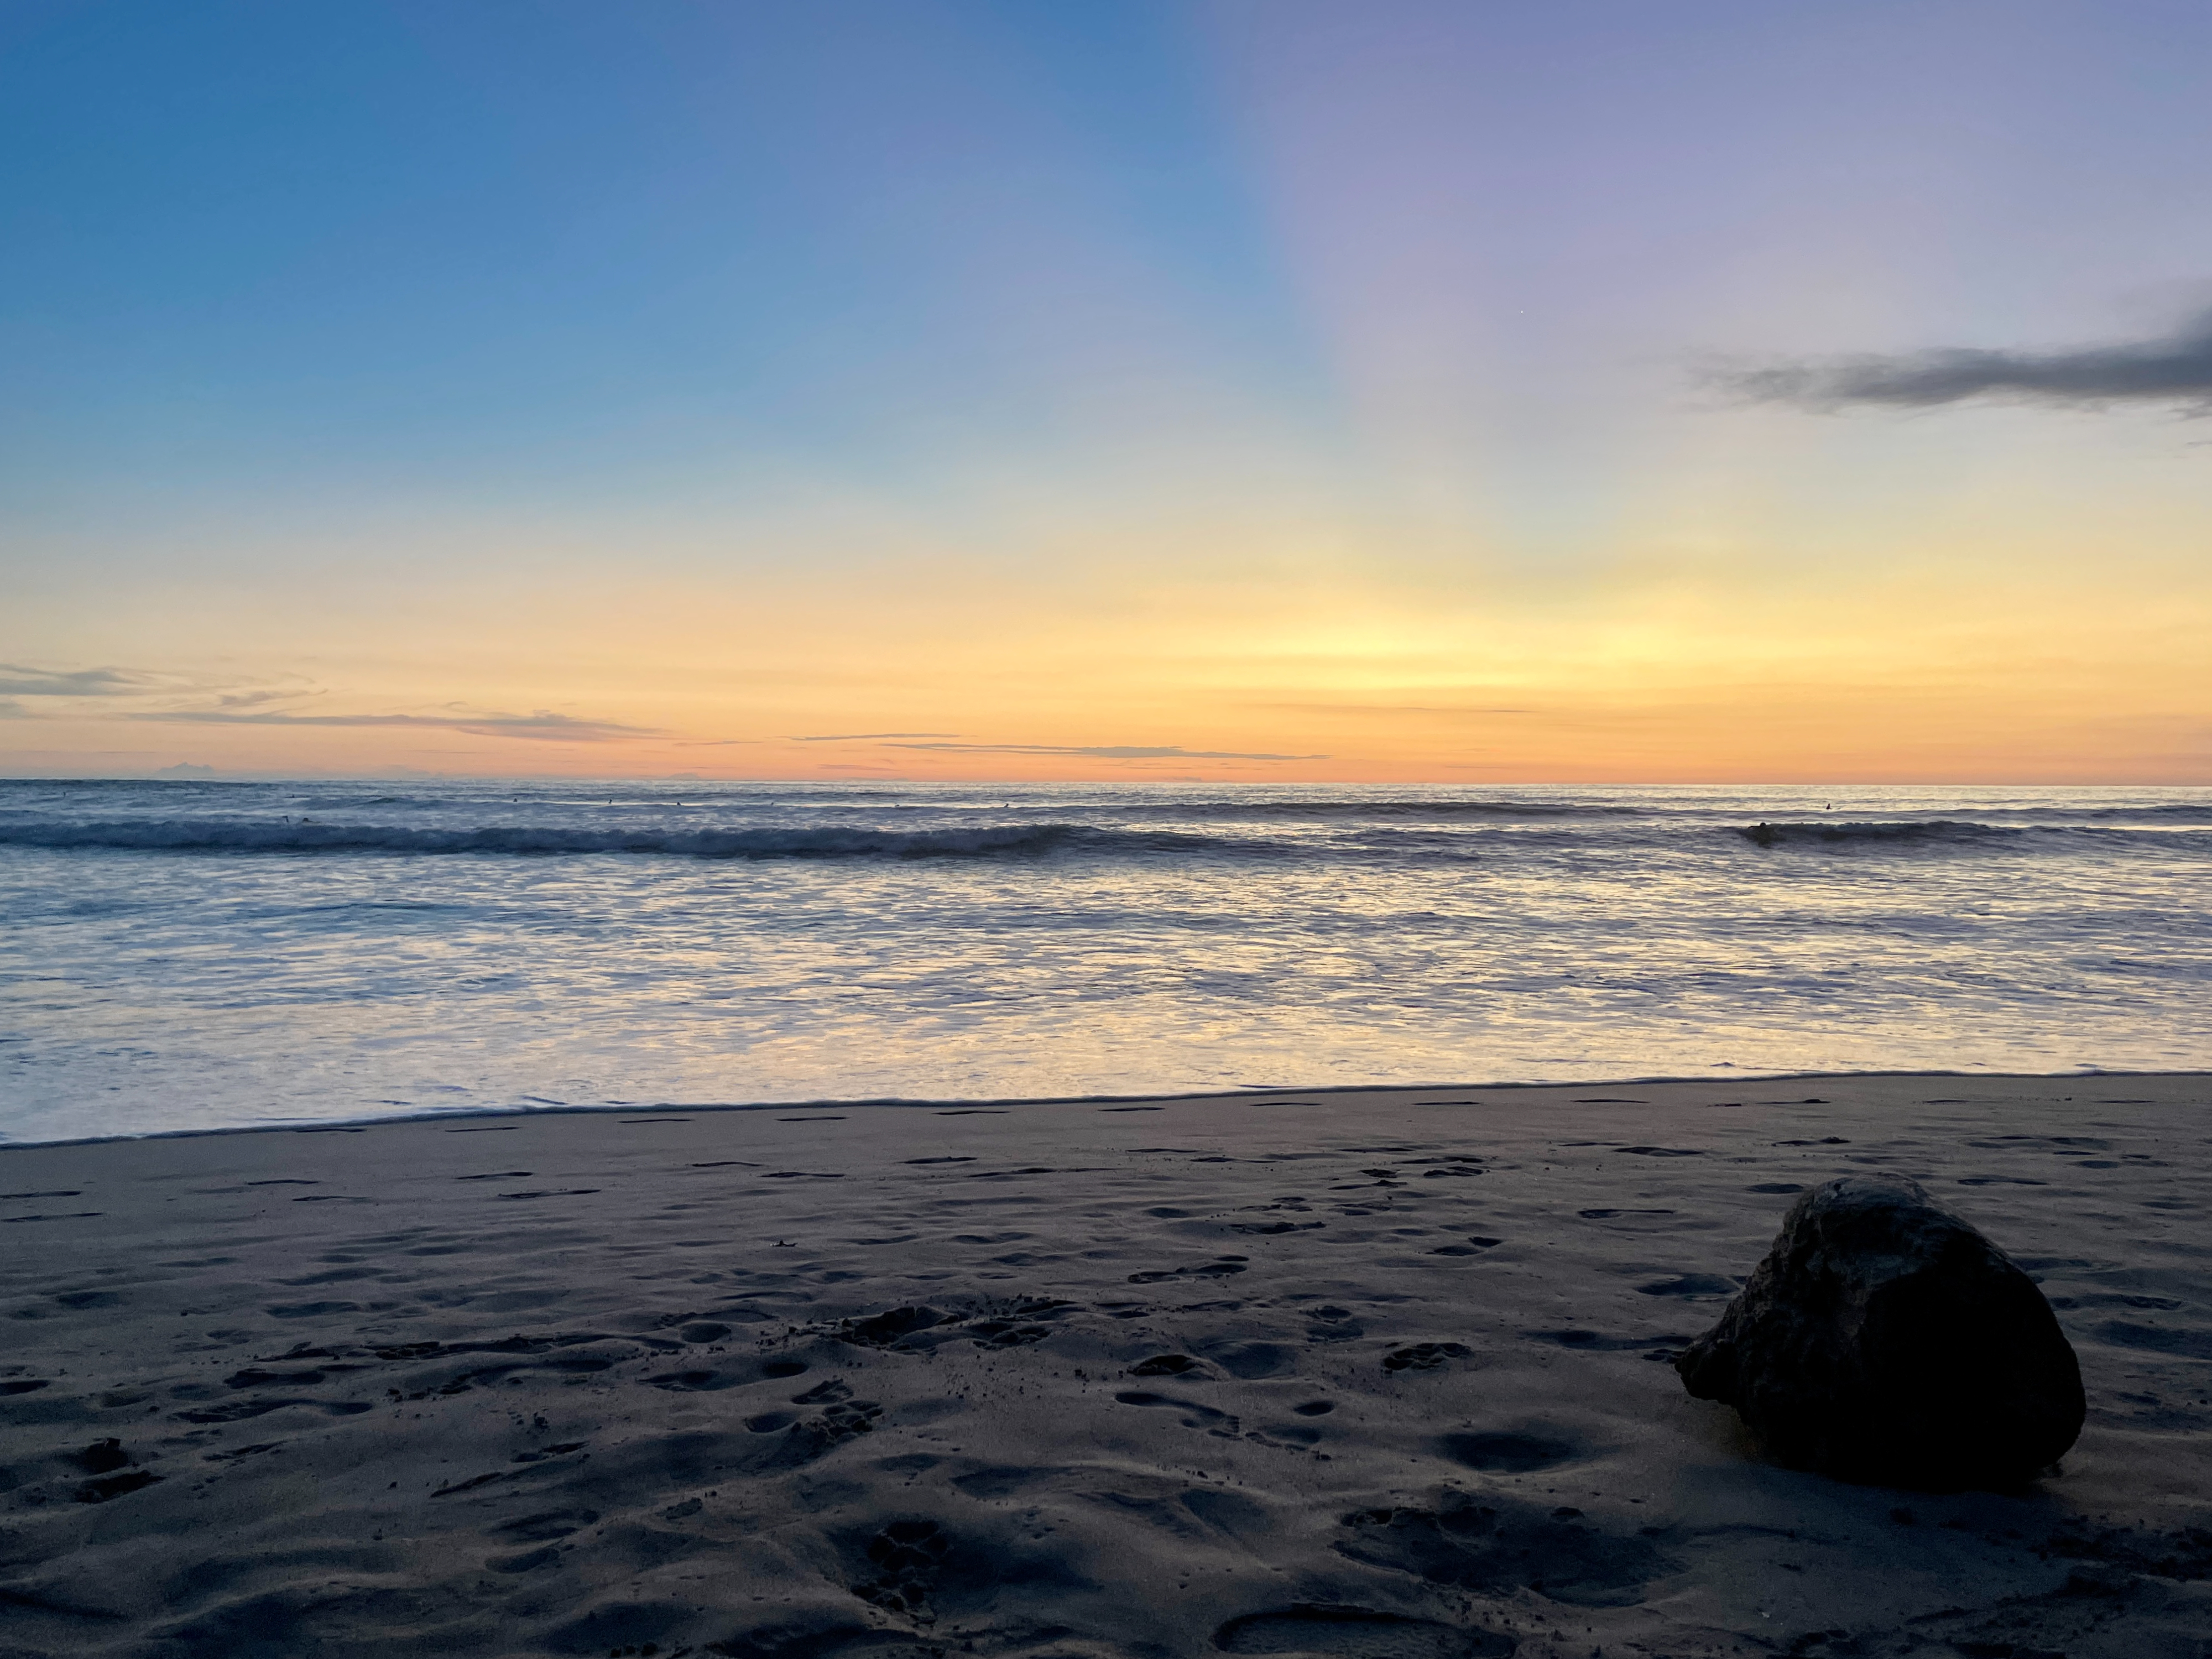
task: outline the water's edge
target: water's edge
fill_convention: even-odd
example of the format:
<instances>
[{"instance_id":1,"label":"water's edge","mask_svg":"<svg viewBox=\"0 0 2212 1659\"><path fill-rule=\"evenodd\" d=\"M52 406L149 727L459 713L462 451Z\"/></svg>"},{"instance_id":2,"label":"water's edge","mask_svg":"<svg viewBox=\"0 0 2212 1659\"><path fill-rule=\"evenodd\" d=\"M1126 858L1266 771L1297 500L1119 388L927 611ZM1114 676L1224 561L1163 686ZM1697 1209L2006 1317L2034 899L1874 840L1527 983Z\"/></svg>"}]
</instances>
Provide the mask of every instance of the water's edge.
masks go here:
<instances>
[{"instance_id":1,"label":"water's edge","mask_svg":"<svg viewBox=\"0 0 2212 1659\"><path fill-rule=\"evenodd\" d=\"M647 1112L726 1113L830 1109L973 1110L1008 1111L1020 1108L1241 1101L1260 1105L1291 1105L1310 1097L1398 1096L1445 1091L1522 1091L1734 1083L1850 1082L1901 1079L1943 1079L2032 1083L2101 1079L2212 1079L2212 1069L2088 1069L2040 1073L1915 1068L1839 1072L1735 1072L1724 1074L1652 1075L1560 1079L1370 1085L1043 1097L994 1097L922 1099L897 1097L712 1103L660 1102L614 1105L477 1107L343 1118L313 1119L40 1140L0 1139L0 1155L18 1151L253 1134L347 1133L375 1127L525 1117L627 1115ZM1436 1105L1482 1106L1483 1102L1436 1102Z\"/></svg>"}]
</instances>

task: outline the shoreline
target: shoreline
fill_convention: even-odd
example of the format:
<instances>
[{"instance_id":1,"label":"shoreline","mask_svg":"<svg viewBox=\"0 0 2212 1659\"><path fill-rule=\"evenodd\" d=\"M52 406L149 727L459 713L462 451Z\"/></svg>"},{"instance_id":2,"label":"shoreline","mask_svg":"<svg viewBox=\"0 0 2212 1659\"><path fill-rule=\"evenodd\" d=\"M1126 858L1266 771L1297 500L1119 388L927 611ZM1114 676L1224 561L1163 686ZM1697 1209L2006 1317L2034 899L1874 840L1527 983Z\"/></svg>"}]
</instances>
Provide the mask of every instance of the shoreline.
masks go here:
<instances>
[{"instance_id":1,"label":"shoreline","mask_svg":"<svg viewBox=\"0 0 2212 1659\"><path fill-rule=\"evenodd\" d=\"M2212 1619L2212 1088L2203 1073L1911 1073L1294 1091L1045 1103L546 1109L2 1147L0 1305L0 1580L13 1654L183 1659L332 1650L365 1656L659 1653L766 1659L1099 1659L1237 1652L1585 1659L1595 1650L1715 1656L2045 1650L2086 1659L2192 1659ZM1846 1486L1765 1462L1726 1409L1688 1399L1666 1359L1713 1321L1807 1186L1866 1168L1918 1176L2038 1277L2083 1363L2090 1422L2057 1474L2018 1492L1933 1493Z\"/></svg>"},{"instance_id":2,"label":"shoreline","mask_svg":"<svg viewBox=\"0 0 2212 1659\"><path fill-rule=\"evenodd\" d=\"M847 1109L928 1110L1242 1101L1264 1103L1270 1097L1340 1096L1383 1097L1467 1091L1491 1092L1686 1085L1719 1086L1733 1083L1838 1082L1918 1079L1960 1079L1993 1082L2054 1083L2100 1079L2184 1081L2212 1078L2212 1068L2095 1069L2044 1073L1964 1071L1910 1067L1829 1072L1801 1071L1613 1076L1568 1079L1296 1085L1254 1085L1236 1089L1055 1096L896 1097L839 1097L770 1101L466 1107L364 1116L294 1120L46 1140L13 1140L0 1133L0 1152L270 1133L292 1133L492 1118L525 1118L612 1115L647 1110L717 1113Z\"/></svg>"}]
</instances>

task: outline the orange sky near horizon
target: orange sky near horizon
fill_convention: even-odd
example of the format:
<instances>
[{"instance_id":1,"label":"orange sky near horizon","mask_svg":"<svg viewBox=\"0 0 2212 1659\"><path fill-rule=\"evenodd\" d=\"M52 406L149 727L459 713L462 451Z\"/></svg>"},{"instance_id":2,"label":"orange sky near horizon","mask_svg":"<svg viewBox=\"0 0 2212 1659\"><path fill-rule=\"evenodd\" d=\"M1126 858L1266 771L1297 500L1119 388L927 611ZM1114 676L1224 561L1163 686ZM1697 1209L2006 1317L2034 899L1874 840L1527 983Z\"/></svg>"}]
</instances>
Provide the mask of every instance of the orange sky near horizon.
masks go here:
<instances>
[{"instance_id":1,"label":"orange sky near horizon","mask_svg":"<svg viewBox=\"0 0 2212 1659\"><path fill-rule=\"evenodd\" d=\"M307 601L276 586L246 605L230 590L216 601L186 584L106 609L97 634L122 662L155 660L179 635L232 644L172 672L122 671L133 683L1 727L14 774L153 770L180 762L240 772L659 777L1425 781L2212 782L2199 644L2212 635L2212 592L2180 562L2097 572L1949 556L1826 570L1735 552L1630 560L1581 579L1335 557L1158 560L1135 580L1127 556L1088 571L1073 557L1045 575L939 557L720 585L705 572L647 582L565 580L521 591L498 574L441 580L434 606L372 574L325 578ZM246 648L254 638L289 641L281 655Z\"/></svg>"}]
</instances>

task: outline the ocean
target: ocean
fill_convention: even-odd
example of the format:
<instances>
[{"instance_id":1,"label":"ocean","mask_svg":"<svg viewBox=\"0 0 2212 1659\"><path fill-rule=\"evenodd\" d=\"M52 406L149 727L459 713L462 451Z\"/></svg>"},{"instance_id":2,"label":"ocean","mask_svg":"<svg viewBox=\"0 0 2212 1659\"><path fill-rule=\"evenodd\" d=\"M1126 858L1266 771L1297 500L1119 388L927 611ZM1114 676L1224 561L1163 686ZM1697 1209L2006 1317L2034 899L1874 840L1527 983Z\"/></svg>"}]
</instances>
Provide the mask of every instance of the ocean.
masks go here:
<instances>
[{"instance_id":1,"label":"ocean","mask_svg":"<svg viewBox=\"0 0 2212 1659\"><path fill-rule=\"evenodd\" d=\"M1272 1089L1916 1069L2042 1072L2212 1068L2212 792L2206 789L602 783L0 781L0 1139L17 1142L468 1111L891 1099L956 1101Z\"/></svg>"}]
</instances>

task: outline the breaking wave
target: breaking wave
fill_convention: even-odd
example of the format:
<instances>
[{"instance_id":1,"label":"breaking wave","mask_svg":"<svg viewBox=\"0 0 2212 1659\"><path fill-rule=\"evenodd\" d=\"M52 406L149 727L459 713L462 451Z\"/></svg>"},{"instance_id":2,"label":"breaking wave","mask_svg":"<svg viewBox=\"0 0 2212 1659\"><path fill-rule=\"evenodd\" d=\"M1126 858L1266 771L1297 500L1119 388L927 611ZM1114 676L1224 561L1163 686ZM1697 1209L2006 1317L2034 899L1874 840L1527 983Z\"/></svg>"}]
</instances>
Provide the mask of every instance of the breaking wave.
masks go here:
<instances>
[{"instance_id":1,"label":"breaking wave","mask_svg":"<svg viewBox=\"0 0 2212 1659\"><path fill-rule=\"evenodd\" d=\"M897 829L857 824L652 822L380 823L240 815L80 818L41 814L0 815L0 848L204 854L573 856L623 854L711 860L885 860L1029 859L1055 855L1209 857L1212 859L1449 862L1604 851L1651 857L1733 835L1761 848L2004 848L2057 853L2065 847L2167 851L2194 858L2212 851L2212 831L2189 825L2054 824L2007 825L1960 819L1762 821L1753 824L1579 822L1568 814L1514 823L1504 814L1446 812L1423 823L1426 803L1370 803L1302 828L1291 823L1235 824L1231 814L1182 813L1176 823L1073 821L957 823ZM1309 804L1283 803L1285 820Z\"/></svg>"},{"instance_id":2,"label":"breaking wave","mask_svg":"<svg viewBox=\"0 0 2212 1659\"><path fill-rule=\"evenodd\" d=\"M1376 799L1170 799L1155 803L1116 803L1117 812L1143 812L1176 817L1254 821L1269 819L1470 820L1474 821L1644 818L1654 816L1649 805L1549 800Z\"/></svg>"},{"instance_id":3,"label":"breaking wave","mask_svg":"<svg viewBox=\"0 0 2212 1659\"><path fill-rule=\"evenodd\" d=\"M1162 831L1128 831L1067 823L899 831L842 827L728 829L611 829L498 826L448 829L228 820L33 821L0 824L0 845L51 848L284 854L353 853L553 855L621 854L728 860L822 859L944 859L1033 856L1066 850L1190 853L1231 847L1220 838Z\"/></svg>"},{"instance_id":4,"label":"breaking wave","mask_svg":"<svg viewBox=\"0 0 2212 1659\"><path fill-rule=\"evenodd\" d=\"M2026 829L1993 826L1968 821L1923 820L1829 823L1815 822L1761 823L1737 828L1736 834L1760 847L1831 843L1973 843L2014 838L2032 832Z\"/></svg>"}]
</instances>

